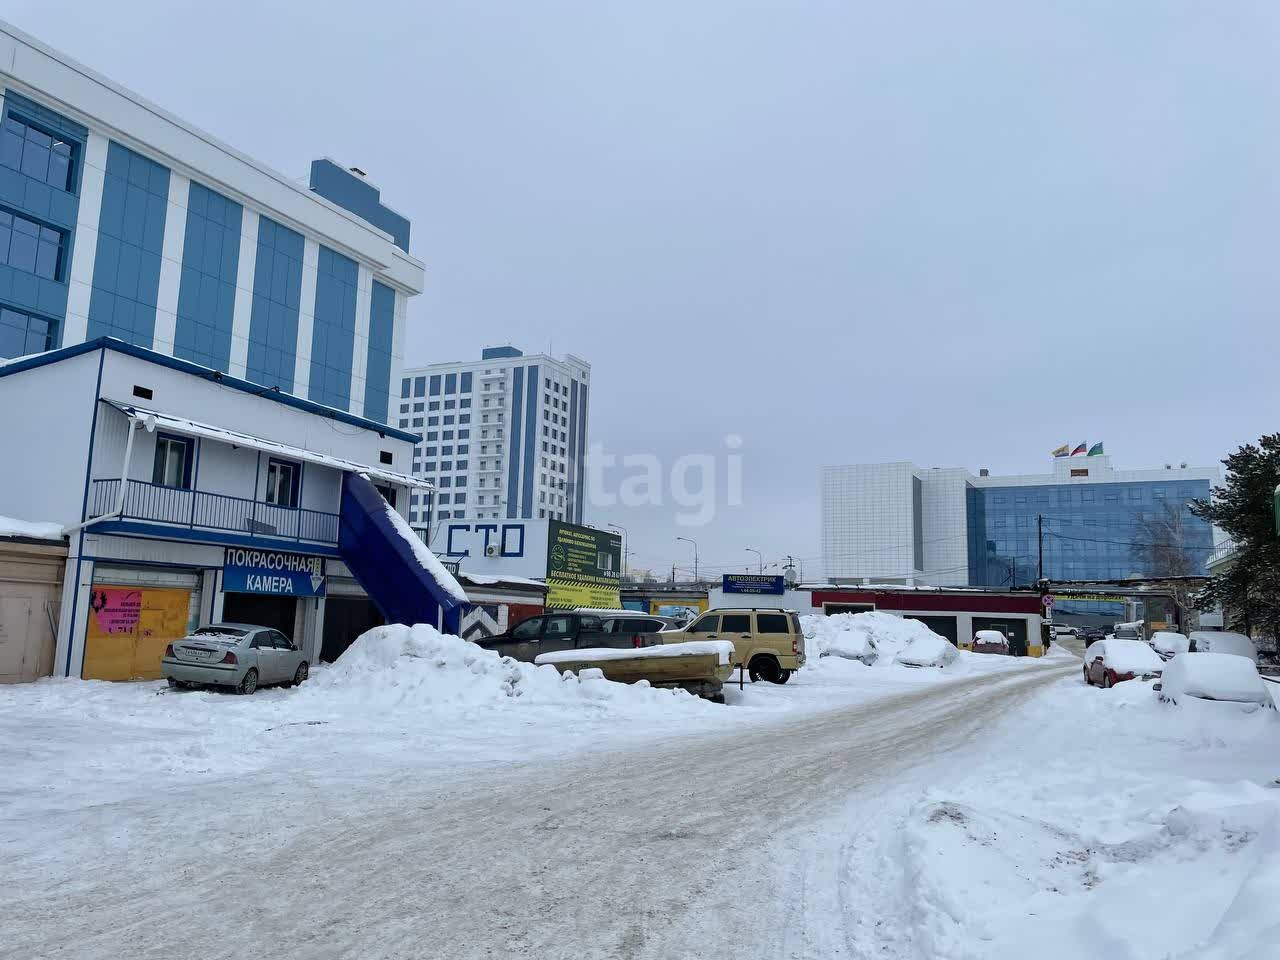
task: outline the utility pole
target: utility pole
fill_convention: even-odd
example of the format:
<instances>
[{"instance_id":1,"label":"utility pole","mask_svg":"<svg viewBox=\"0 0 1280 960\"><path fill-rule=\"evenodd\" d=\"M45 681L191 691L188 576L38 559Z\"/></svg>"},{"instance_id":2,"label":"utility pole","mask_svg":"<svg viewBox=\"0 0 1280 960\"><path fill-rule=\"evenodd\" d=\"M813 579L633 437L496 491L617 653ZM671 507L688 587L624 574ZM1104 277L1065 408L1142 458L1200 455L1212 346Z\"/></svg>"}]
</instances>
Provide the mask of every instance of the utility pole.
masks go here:
<instances>
[{"instance_id":1,"label":"utility pole","mask_svg":"<svg viewBox=\"0 0 1280 960\"><path fill-rule=\"evenodd\" d=\"M698 574L698 549L696 541L685 537L676 537L675 540L680 541L688 542L693 546L694 554L694 582L700 582Z\"/></svg>"},{"instance_id":2,"label":"utility pole","mask_svg":"<svg viewBox=\"0 0 1280 960\"><path fill-rule=\"evenodd\" d=\"M763 575L764 566L763 563L763 555L761 551L749 547L745 549L749 552L756 553L758 558L759 574Z\"/></svg>"},{"instance_id":3,"label":"utility pole","mask_svg":"<svg viewBox=\"0 0 1280 960\"><path fill-rule=\"evenodd\" d=\"M618 524L608 522L607 526L621 531L622 535L622 579L626 580L628 567L627 558L630 551L627 546L628 536L626 528Z\"/></svg>"},{"instance_id":4,"label":"utility pole","mask_svg":"<svg viewBox=\"0 0 1280 960\"><path fill-rule=\"evenodd\" d=\"M1044 580L1044 571L1043 562L1044 558L1043 549L1043 515L1038 513L1037 519L1038 559L1038 581Z\"/></svg>"}]
</instances>

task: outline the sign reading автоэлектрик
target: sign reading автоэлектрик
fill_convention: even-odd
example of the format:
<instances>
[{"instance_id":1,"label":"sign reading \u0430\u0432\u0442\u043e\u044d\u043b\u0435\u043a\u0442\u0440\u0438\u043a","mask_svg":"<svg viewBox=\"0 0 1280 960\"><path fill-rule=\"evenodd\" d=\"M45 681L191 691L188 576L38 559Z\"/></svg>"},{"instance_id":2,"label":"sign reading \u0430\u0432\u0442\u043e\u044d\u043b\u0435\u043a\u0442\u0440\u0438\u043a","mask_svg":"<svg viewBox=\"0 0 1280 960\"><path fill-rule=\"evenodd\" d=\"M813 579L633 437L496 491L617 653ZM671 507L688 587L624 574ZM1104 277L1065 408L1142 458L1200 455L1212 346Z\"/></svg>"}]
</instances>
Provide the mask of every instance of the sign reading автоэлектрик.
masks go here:
<instances>
[{"instance_id":1,"label":"sign reading \u0430\u0432\u0442\u043e\u044d\u043b\u0435\u043a\u0442\u0440\u0438\u043a","mask_svg":"<svg viewBox=\"0 0 1280 960\"><path fill-rule=\"evenodd\" d=\"M722 589L725 594L745 594L782 595L785 591L784 577L780 576L737 574L723 574Z\"/></svg>"},{"instance_id":2,"label":"sign reading \u0430\u0432\u0442\u043e\u044d\u043b\u0435\u043a\u0442\u0440\u0438\u043a","mask_svg":"<svg viewBox=\"0 0 1280 960\"><path fill-rule=\"evenodd\" d=\"M223 592L233 592L311 597L325 597L325 572L324 559L320 557L261 549L229 547L225 549L222 583Z\"/></svg>"}]
</instances>

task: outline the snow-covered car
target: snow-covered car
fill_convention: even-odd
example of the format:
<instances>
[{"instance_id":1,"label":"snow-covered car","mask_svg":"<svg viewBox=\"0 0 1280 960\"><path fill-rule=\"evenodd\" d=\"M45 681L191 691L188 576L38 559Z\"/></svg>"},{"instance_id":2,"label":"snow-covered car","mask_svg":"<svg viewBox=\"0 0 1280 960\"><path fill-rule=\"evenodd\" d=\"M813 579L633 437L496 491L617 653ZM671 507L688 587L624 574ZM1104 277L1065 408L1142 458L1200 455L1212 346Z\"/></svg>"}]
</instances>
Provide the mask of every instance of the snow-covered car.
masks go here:
<instances>
[{"instance_id":1,"label":"snow-covered car","mask_svg":"<svg viewBox=\"0 0 1280 960\"><path fill-rule=\"evenodd\" d=\"M1187 653L1190 648L1190 639L1182 633L1169 631L1155 631L1151 637L1150 644L1157 654L1166 661L1181 653Z\"/></svg>"},{"instance_id":2,"label":"snow-covered car","mask_svg":"<svg viewBox=\"0 0 1280 960\"><path fill-rule=\"evenodd\" d=\"M1258 660L1256 646L1248 636L1240 633L1225 631L1193 631L1189 634L1190 652L1207 652L1229 654L1246 657L1256 664Z\"/></svg>"},{"instance_id":3,"label":"snow-covered car","mask_svg":"<svg viewBox=\"0 0 1280 960\"><path fill-rule=\"evenodd\" d=\"M1009 654L1009 640L1002 632L995 630L979 630L975 633L972 643L972 650L976 653Z\"/></svg>"},{"instance_id":4,"label":"snow-covered car","mask_svg":"<svg viewBox=\"0 0 1280 960\"><path fill-rule=\"evenodd\" d=\"M1249 713L1262 707L1275 709L1275 703L1267 684L1262 680L1254 663L1246 657L1226 653L1196 652L1178 654L1166 664L1161 681L1154 687L1160 700L1176 704L1184 703L1189 700L1222 702L1235 705Z\"/></svg>"},{"instance_id":5,"label":"snow-covered car","mask_svg":"<svg viewBox=\"0 0 1280 960\"><path fill-rule=\"evenodd\" d=\"M260 686L271 684L295 685L304 682L309 674L309 664L298 647L278 630L262 626L239 623L218 623L199 628L194 633L167 645L161 664L161 672L171 687L200 686L204 685L232 687L240 694L252 694Z\"/></svg>"},{"instance_id":6,"label":"snow-covered car","mask_svg":"<svg viewBox=\"0 0 1280 960\"><path fill-rule=\"evenodd\" d=\"M820 656L856 660L869 666L875 663L879 655L875 640L863 632L849 631L837 635L826 643Z\"/></svg>"},{"instance_id":7,"label":"snow-covered car","mask_svg":"<svg viewBox=\"0 0 1280 960\"><path fill-rule=\"evenodd\" d=\"M1091 645L1086 652L1083 670L1085 682L1089 684L1109 688L1118 683L1134 679L1151 679L1160 676L1165 666L1164 662L1148 644L1139 640L1114 637L1108 637Z\"/></svg>"},{"instance_id":8,"label":"snow-covered car","mask_svg":"<svg viewBox=\"0 0 1280 960\"><path fill-rule=\"evenodd\" d=\"M958 656L958 649L947 640L938 635L916 636L894 657L897 662L909 667L944 667L955 661Z\"/></svg>"}]
</instances>

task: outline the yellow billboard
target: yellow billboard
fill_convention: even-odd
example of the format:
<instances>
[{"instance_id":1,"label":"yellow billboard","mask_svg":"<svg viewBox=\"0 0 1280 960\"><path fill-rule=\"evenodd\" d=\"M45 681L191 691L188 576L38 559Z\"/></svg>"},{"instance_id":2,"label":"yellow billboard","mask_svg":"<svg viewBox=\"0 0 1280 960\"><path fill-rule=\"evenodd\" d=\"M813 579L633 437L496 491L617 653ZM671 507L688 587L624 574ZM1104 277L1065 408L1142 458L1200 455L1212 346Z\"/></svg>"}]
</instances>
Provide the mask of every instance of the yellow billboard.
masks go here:
<instances>
[{"instance_id":1,"label":"yellow billboard","mask_svg":"<svg viewBox=\"0 0 1280 960\"><path fill-rule=\"evenodd\" d=\"M551 520L548 527L547 586L546 608L551 609L573 609L581 607L620 608L620 582L621 538L610 532Z\"/></svg>"}]
</instances>

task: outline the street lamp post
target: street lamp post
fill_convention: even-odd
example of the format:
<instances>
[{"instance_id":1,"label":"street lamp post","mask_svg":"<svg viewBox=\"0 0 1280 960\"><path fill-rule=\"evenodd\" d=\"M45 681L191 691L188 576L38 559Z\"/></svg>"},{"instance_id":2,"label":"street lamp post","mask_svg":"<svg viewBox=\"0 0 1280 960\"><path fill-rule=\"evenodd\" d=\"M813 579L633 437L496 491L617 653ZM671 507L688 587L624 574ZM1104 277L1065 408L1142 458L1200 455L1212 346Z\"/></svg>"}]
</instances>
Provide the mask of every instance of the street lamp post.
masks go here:
<instances>
[{"instance_id":1,"label":"street lamp post","mask_svg":"<svg viewBox=\"0 0 1280 960\"><path fill-rule=\"evenodd\" d=\"M627 540L628 536L626 528L616 523L608 523L607 526L618 530L622 533L622 575L624 581L627 577Z\"/></svg>"},{"instance_id":2,"label":"street lamp post","mask_svg":"<svg viewBox=\"0 0 1280 960\"><path fill-rule=\"evenodd\" d=\"M698 569L698 548L696 543L697 542L689 538L679 536L675 538L678 541L682 541L690 543L693 547L694 551L694 576L695 582L699 582Z\"/></svg>"},{"instance_id":3,"label":"street lamp post","mask_svg":"<svg viewBox=\"0 0 1280 960\"><path fill-rule=\"evenodd\" d=\"M758 558L759 568L759 572L762 576L764 567L762 552L754 548L747 547L745 551L756 553Z\"/></svg>"}]
</instances>

